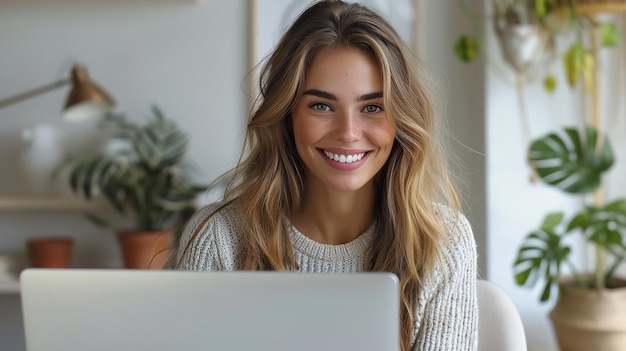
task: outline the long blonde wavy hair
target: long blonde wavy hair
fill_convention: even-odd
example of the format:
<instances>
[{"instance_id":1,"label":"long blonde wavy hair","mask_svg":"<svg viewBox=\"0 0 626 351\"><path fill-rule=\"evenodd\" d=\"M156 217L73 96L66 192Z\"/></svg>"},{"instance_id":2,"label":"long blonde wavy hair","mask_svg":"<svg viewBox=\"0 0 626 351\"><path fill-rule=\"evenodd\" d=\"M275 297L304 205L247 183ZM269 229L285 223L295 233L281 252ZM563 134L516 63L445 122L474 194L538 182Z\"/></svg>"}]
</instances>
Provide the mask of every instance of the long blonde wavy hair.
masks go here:
<instances>
[{"instance_id":1,"label":"long blonde wavy hair","mask_svg":"<svg viewBox=\"0 0 626 351\"><path fill-rule=\"evenodd\" d=\"M436 265L441 263L441 252L449 241L447 228L434 204L438 203L459 210L458 196L452 184L439 141L433 101L427 92L425 77L418 62L393 28L377 14L362 5L335 0L323 0L314 3L299 16L283 36L261 70L257 103L248 122L243 152L238 165L217 181L228 180L221 209L234 201L246 218L238 224L242 243L238 270L298 270L290 240L288 223L302 202L304 191L304 166L298 155L291 130L292 124L290 114L302 93L308 67L317 53L328 47L344 47L361 50L375 59L382 74L385 111L395 128L396 136L389 159L375 178L376 198L376 235L366 268L370 271L394 272L400 279L401 307L401 350L410 348L419 291L425 280L432 279ZM193 242L203 224L201 224L189 242Z\"/></svg>"}]
</instances>

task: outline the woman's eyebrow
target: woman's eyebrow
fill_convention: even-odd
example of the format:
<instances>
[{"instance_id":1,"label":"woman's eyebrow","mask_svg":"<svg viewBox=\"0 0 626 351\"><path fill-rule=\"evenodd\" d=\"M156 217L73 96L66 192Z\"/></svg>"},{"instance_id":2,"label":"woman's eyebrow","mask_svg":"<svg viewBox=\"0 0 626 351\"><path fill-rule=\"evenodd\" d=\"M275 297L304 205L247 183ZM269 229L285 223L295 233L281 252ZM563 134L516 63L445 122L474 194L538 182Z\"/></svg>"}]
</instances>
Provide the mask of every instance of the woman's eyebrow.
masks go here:
<instances>
[{"instance_id":1,"label":"woman's eyebrow","mask_svg":"<svg viewBox=\"0 0 626 351\"><path fill-rule=\"evenodd\" d=\"M380 92L376 92L362 95L357 99L360 101L364 101L376 99L381 98L383 97L383 93L382 91Z\"/></svg>"},{"instance_id":2,"label":"woman's eyebrow","mask_svg":"<svg viewBox=\"0 0 626 351\"><path fill-rule=\"evenodd\" d=\"M316 89L309 89L302 94L305 95L310 95L335 101L338 101L337 97L333 94L323 91ZM359 96L358 101L364 101L381 98L383 97L383 92L374 92Z\"/></svg>"},{"instance_id":3,"label":"woman's eyebrow","mask_svg":"<svg viewBox=\"0 0 626 351\"><path fill-rule=\"evenodd\" d=\"M338 100L336 96L330 93L316 89L309 89L302 94L305 95L309 95L316 96L318 97L336 101Z\"/></svg>"}]
</instances>

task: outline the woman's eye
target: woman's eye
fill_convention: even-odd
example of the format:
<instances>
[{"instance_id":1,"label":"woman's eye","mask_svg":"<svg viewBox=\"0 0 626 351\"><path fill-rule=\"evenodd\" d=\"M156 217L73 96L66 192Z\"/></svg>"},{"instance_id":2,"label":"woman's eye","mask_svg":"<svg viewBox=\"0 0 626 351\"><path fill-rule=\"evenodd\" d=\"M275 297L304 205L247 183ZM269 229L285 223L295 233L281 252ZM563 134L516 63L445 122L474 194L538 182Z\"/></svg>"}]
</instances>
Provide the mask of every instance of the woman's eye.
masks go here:
<instances>
[{"instance_id":1,"label":"woman's eye","mask_svg":"<svg viewBox=\"0 0 626 351\"><path fill-rule=\"evenodd\" d=\"M330 107L326 104L322 103L315 103L311 105L311 108L317 111L330 111Z\"/></svg>"},{"instance_id":2,"label":"woman's eye","mask_svg":"<svg viewBox=\"0 0 626 351\"><path fill-rule=\"evenodd\" d=\"M380 106L376 105L367 105L364 109L365 112L369 113L373 113L382 112L382 108Z\"/></svg>"}]
</instances>

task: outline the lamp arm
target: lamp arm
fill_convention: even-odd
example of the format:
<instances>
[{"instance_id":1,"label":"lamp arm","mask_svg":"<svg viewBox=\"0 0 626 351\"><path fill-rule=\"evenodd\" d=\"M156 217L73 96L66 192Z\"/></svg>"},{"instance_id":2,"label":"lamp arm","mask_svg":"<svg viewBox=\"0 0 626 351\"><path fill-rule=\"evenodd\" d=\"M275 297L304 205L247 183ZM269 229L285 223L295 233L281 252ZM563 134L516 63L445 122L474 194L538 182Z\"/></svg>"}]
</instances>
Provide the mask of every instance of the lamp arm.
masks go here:
<instances>
[{"instance_id":1,"label":"lamp arm","mask_svg":"<svg viewBox=\"0 0 626 351\"><path fill-rule=\"evenodd\" d=\"M42 94L53 90L61 87L71 82L71 78L67 78L63 79L60 79L52 83L38 87L28 91L0 100L0 108L2 108L13 104Z\"/></svg>"}]
</instances>

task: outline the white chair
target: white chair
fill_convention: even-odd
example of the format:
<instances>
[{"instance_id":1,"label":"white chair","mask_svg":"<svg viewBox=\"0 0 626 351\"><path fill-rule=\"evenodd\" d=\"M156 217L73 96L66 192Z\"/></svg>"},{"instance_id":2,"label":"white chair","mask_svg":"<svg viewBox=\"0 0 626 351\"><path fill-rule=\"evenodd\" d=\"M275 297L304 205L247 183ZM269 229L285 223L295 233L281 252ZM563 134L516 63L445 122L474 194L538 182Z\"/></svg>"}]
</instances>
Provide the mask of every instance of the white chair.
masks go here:
<instances>
[{"instance_id":1,"label":"white chair","mask_svg":"<svg viewBox=\"0 0 626 351\"><path fill-rule=\"evenodd\" d=\"M527 347L524 328L518 311L509 296L500 288L493 283L485 280L477 280L477 291L479 310L479 334L478 351L527 351Z\"/></svg>"}]
</instances>

